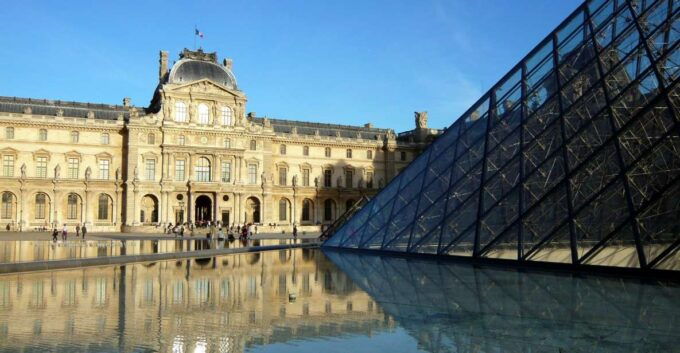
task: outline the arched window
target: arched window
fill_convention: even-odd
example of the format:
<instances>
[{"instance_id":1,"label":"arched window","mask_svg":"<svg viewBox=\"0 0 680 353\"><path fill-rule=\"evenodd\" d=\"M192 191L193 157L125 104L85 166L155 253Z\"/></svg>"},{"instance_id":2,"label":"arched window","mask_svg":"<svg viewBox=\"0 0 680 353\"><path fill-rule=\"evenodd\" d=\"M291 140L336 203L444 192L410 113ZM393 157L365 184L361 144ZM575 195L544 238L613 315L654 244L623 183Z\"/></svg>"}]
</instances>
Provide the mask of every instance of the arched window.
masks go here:
<instances>
[{"instance_id":1,"label":"arched window","mask_svg":"<svg viewBox=\"0 0 680 353\"><path fill-rule=\"evenodd\" d=\"M39 140L42 141L46 141L47 139L47 130L45 129L40 129L39 134Z\"/></svg>"},{"instance_id":2,"label":"arched window","mask_svg":"<svg viewBox=\"0 0 680 353\"><path fill-rule=\"evenodd\" d=\"M198 120L199 124L205 125L209 124L209 109L207 105L202 103L198 105Z\"/></svg>"},{"instance_id":3,"label":"arched window","mask_svg":"<svg viewBox=\"0 0 680 353\"><path fill-rule=\"evenodd\" d=\"M45 219L46 217L46 195L43 193L38 193L35 197L35 219Z\"/></svg>"},{"instance_id":4,"label":"arched window","mask_svg":"<svg viewBox=\"0 0 680 353\"><path fill-rule=\"evenodd\" d=\"M284 144L280 145L280 153L281 155L285 155L286 153L286 146L287 145Z\"/></svg>"},{"instance_id":5,"label":"arched window","mask_svg":"<svg viewBox=\"0 0 680 353\"><path fill-rule=\"evenodd\" d=\"M256 140L251 140L250 143L250 150L254 151L257 150L257 144Z\"/></svg>"},{"instance_id":6,"label":"arched window","mask_svg":"<svg viewBox=\"0 0 680 353\"><path fill-rule=\"evenodd\" d=\"M147 143L151 145L155 144L155 134L153 133L149 133L147 139Z\"/></svg>"},{"instance_id":7,"label":"arched window","mask_svg":"<svg viewBox=\"0 0 680 353\"><path fill-rule=\"evenodd\" d=\"M12 211L14 207L14 194L8 191L6 191L2 193L2 210L1 214L2 218L6 219L10 219L14 217L12 217L13 212Z\"/></svg>"},{"instance_id":8,"label":"arched window","mask_svg":"<svg viewBox=\"0 0 680 353\"><path fill-rule=\"evenodd\" d=\"M326 199L324 202L324 220L327 221L332 221L333 219L333 214L335 206L334 201L331 199Z\"/></svg>"},{"instance_id":9,"label":"arched window","mask_svg":"<svg viewBox=\"0 0 680 353\"><path fill-rule=\"evenodd\" d=\"M78 196L75 194L69 194L67 198L67 219L77 219L78 215Z\"/></svg>"},{"instance_id":10,"label":"arched window","mask_svg":"<svg viewBox=\"0 0 680 353\"><path fill-rule=\"evenodd\" d=\"M309 146L303 146L303 155L305 156L309 156Z\"/></svg>"},{"instance_id":11,"label":"arched window","mask_svg":"<svg viewBox=\"0 0 680 353\"><path fill-rule=\"evenodd\" d=\"M346 152L346 158L352 158L352 149L347 149Z\"/></svg>"},{"instance_id":12,"label":"arched window","mask_svg":"<svg viewBox=\"0 0 680 353\"><path fill-rule=\"evenodd\" d=\"M304 199L306 200L303 200L302 209L302 221L309 221L313 220L311 218L313 206L312 201L308 199Z\"/></svg>"},{"instance_id":13,"label":"arched window","mask_svg":"<svg viewBox=\"0 0 680 353\"><path fill-rule=\"evenodd\" d=\"M185 103L181 101L179 101L175 103L174 119L176 122L185 122L188 120L187 117L187 108Z\"/></svg>"},{"instance_id":14,"label":"arched window","mask_svg":"<svg viewBox=\"0 0 680 353\"><path fill-rule=\"evenodd\" d=\"M232 124L232 117L233 113L231 108L229 107L222 107L221 109L222 125L229 126L233 125Z\"/></svg>"},{"instance_id":15,"label":"arched window","mask_svg":"<svg viewBox=\"0 0 680 353\"><path fill-rule=\"evenodd\" d=\"M288 207L289 203L287 199L283 198L279 200L279 221L287 221L288 219Z\"/></svg>"},{"instance_id":16,"label":"arched window","mask_svg":"<svg viewBox=\"0 0 680 353\"><path fill-rule=\"evenodd\" d=\"M110 197L108 195L104 194L100 194L98 200L98 220L108 220L109 218Z\"/></svg>"},{"instance_id":17,"label":"arched window","mask_svg":"<svg viewBox=\"0 0 680 353\"><path fill-rule=\"evenodd\" d=\"M210 182L211 168L210 161L205 157L200 157L197 162L195 169L196 180L202 182Z\"/></svg>"},{"instance_id":18,"label":"arched window","mask_svg":"<svg viewBox=\"0 0 680 353\"><path fill-rule=\"evenodd\" d=\"M182 146L185 145L185 136L183 135L179 135L178 140L178 144Z\"/></svg>"},{"instance_id":19,"label":"arched window","mask_svg":"<svg viewBox=\"0 0 680 353\"><path fill-rule=\"evenodd\" d=\"M331 148L329 147L325 147L325 157L329 157L327 158L331 157Z\"/></svg>"}]
</instances>

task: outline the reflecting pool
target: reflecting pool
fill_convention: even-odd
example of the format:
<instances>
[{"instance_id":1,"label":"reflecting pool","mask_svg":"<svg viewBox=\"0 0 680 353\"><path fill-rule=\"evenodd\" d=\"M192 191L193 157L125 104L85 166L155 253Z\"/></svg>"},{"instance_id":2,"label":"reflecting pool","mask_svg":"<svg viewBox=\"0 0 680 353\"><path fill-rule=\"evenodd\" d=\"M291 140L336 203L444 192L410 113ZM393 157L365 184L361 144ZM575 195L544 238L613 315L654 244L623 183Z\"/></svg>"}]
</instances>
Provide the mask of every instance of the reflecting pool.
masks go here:
<instances>
[{"instance_id":1,"label":"reflecting pool","mask_svg":"<svg viewBox=\"0 0 680 353\"><path fill-rule=\"evenodd\" d=\"M0 264L9 263L89 258L103 257L180 252L227 248L239 248L253 246L281 245L316 241L313 239L287 239L223 240L199 238L177 238L179 239L141 240L81 240L77 239L64 241L0 241Z\"/></svg>"},{"instance_id":2,"label":"reflecting pool","mask_svg":"<svg viewBox=\"0 0 680 353\"><path fill-rule=\"evenodd\" d=\"M0 352L26 351L91 352L398 352L668 352L676 350L680 295L679 287L665 283L643 283L639 281L523 272L475 267L468 265L362 255L343 252L322 252L315 249L289 249L218 257L0 276Z\"/></svg>"}]
</instances>

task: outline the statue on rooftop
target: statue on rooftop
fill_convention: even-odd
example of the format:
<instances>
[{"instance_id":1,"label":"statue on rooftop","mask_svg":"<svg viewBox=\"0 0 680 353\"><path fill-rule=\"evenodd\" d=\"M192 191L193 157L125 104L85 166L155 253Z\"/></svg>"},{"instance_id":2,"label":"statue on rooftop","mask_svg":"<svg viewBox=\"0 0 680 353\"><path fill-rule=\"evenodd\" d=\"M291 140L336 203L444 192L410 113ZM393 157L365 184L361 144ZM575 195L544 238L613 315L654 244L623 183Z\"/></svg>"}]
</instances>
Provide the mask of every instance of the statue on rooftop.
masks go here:
<instances>
[{"instance_id":1,"label":"statue on rooftop","mask_svg":"<svg viewBox=\"0 0 680 353\"><path fill-rule=\"evenodd\" d=\"M414 112L415 118L415 124L417 129L425 129L427 128L427 124L428 116L427 112Z\"/></svg>"}]
</instances>

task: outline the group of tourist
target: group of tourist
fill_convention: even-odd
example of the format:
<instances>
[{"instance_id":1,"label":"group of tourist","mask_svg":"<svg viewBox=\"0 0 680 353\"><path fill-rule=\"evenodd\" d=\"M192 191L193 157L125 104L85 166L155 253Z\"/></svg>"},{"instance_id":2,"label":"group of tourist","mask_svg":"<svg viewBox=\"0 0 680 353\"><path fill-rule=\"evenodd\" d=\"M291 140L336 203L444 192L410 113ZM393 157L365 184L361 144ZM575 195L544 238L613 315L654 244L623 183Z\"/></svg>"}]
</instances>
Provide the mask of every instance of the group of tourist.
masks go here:
<instances>
[{"instance_id":1,"label":"group of tourist","mask_svg":"<svg viewBox=\"0 0 680 353\"><path fill-rule=\"evenodd\" d=\"M60 234L63 241L67 240L68 234L67 224L64 224L62 229L60 232L55 226L52 230L52 239L53 241L57 241ZM76 237L80 237L82 233L82 239L85 239L86 235L88 231L86 226L84 223L82 227L78 223L75 228L75 235Z\"/></svg>"},{"instance_id":2,"label":"group of tourist","mask_svg":"<svg viewBox=\"0 0 680 353\"><path fill-rule=\"evenodd\" d=\"M258 234L258 227L256 224L250 223L242 225L238 224L239 225L224 226L221 221L213 222L209 221L198 221L194 223L187 222L174 224L170 223L165 227L165 234L173 234L178 237L183 237L187 231L192 237L195 231L208 229L207 238L213 238L224 239L225 235L231 239L235 238L237 236L242 239L248 239L253 237L253 235Z\"/></svg>"}]
</instances>

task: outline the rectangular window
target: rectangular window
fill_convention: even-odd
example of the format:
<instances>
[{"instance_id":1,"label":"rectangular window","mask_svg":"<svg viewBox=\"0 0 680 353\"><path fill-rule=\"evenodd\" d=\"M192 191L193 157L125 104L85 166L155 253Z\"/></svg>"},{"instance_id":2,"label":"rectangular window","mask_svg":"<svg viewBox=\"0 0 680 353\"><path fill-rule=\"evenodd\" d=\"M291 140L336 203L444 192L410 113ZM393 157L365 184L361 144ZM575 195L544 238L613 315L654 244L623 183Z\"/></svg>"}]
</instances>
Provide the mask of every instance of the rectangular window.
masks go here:
<instances>
[{"instance_id":1,"label":"rectangular window","mask_svg":"<svg viewBox=\"0 0 680 353\"><path fill-rule=\"evenodd\" d=\"M77 131L72 131L70 135L71 137L71 142L74 143L78 143L79 141L79 132Z\"/></svg>"},{"instance_id":2,"label":"rectangular window","mask_svg":"<svg viewBox=\"0 0 680 353\"><path fill-rule=\"evenodd\" d=\"M331 187L331 183L332 171L330 170L324 170L324 186L327 187Z\"/></svg>"},{"instance_id":3,"label":"rectangular window","mask_svg":"<svg viewBox=\"0 0 680 353\"><path fill-rule=\"evenodd\" d=\"M331 156L331 149L330 147L326 147L325 150L325 157L330 158Z\"/></svg>"},{"instance_id":4,"label":"rectangular window","mask_svg":"<svg viewBox=\"0 0 680 353\"><path fill-rule=\"evenodd\" d=\"M309 146L303 146L303 155L305 156L309 156Z\"/></svg>"},{"instance_id":5,"label":"rectangular window","mask_svg":"<svg viewBox=\"0 0 680 353\"><path fill-rule=\"evenodd\" d=\"M12 127L6 127L6 139L13 139L14 137L14 128Z\"/></svg>"},{"instance_id":6,"label":"rectangular window","mask_svg":"<svg viewBox=\"0 0 680 353\"><path fill-rule=\"evenodd\" d=\"M400 159L401 161L405 161L406 159L406 152L402 151L401 153L400 151Z\"/></svg>"},{"instance_id":7,"label":"rectangular window","mask_svg":"<svg viewBox=\"0 0 680 353\"><path fill-rule=\"evenodd\" d=\"M367 153L367 159L372 159L373 157L373 152L372 150L368 150Z\"/></svg>"},{"instance_id":8,"label":"rectangular window","mask_svg":"<svg viewBox=\"0 0 680 353\"><path fill-rule=\"evenodd\" d=\"M352 158L352 151L351 149L347 149L346 152L346 158Z\"/></svg>"},{"instance_id":9,"label":"rectangular window","mask_svg":"<svg viewBox=\"0 0 680 353\"><path fill-rule=\"evenodd\" d=\"M68 158L68 178L73 179L77 179L79 175L79 159L77 158Z\"/></svg>"},{"instance_id":10,"label":"rectangular window","mask_svg":"<svg viewBox=\"0 0 680 353\"><path fill-rule=\"evenodd\" d=\"M284 186L287 184L287 169L285 168L279 168L279 185Z\"/></svg>"},{"instance_id":11,"label":"rectangular window","mask_svg":"<svg viewBox=\"0 0 680 353\"><path fill-rule=\"evenodd\" d=\"M305 186L310 186L309 181L310 183L310 170L308 169L303 169L302 178L302 185Z\"/></svg>"},{"instance_id":12,"label":"rectangular window","mask_svg":"<svg viewBox=\"0 0 680 353\"><path fill-rule=\"evenodd\" d=\"M10 155L7 155L3 156L3 176L8 177L12 177L14 174L14 156Z\"/></svg>"},{"instance_id":13,"label":"rectangular window","mask_svg":"<svg viewBox=\"0 0 680 353\"><path fill-rule=\"evenodd\" d=\"M175 160L175 180L180 181L186 180L185 179L185 160L181 159L177 160Z\"/></svg>"},{"instance_id":14,"label":"rectangular window","mask_svg":"<svg viewBox=\"0 0 680 353\"><path fill-rule=\"evenodd\" d=\"M221 178L222 182L230 182L231 168L231 163L229 162L222 162L221 169Z\"/></svg>"},{"instance_id":15,"label":"rectangular window","mask_svg":"<svg viewBox=\"0 0 680 353\"><path fill-rule=\"evenodd\" d=\"M248 164L248 178L249 184L256 184L257 182L257 164Z\"/></svg>"},{"instance_id":16,"label":"rectangular window","mask_svg":"<svg viewBox=\"0 0 680 353\"><path fill-rule=\"evenodd\" d=\"M47 176L47 157L45 156L40 156L36 158L36 177L41 178L46 178Z\"/></svg>"},{"instance_id":17,"label":"rectangular window","mask_svg":"<svg viewBox=\"0 0 680 353\"><path fill-rule=\"evenodd\" d=\"M109 171L110 161L105 159L101 159L103 160L99 160L99 178L103 180L108 180L109 178Z\"/></svg>"},{"instance_id":18,"label":"rectangular window","mask_svg":"<svg viewBox=\"0 0 680 353\"><path fill-rule=\"evenodd\" d=\"M349 170L345 172L345 187L348 188L352 188L353 184L353 171L349 171Z\"/></svg>"},{"instance_id":19,"label":"rectangular window","mask_svg":"<svg viewBox=\"0 0 680 353\"><path fill-rule=\"evenodd\" d=\"M39 140L42 141L46 141L47 139L47 130L45 129L40 129L39 134Z\"/></svg>"},{"instance_id":20,"label":"rectangular window","mask_svg":"<svg viewBox=\"0 0 680 353\"><path fill-rule=\"evenodd\" d=\"M109 143L109 134L107 133L102 133L101 136L101 144L108 145Z\"/></svg>"},{"instance_id":21,"label":"rectangular window","mask_svg":"<svg viewBox=\"0 0 680 353\"><path fill-rule=\"evenodd\" d=\"M373 172L367 172L367 188L373 188Z\"/></svg>"},{"instance_id":22,"label":"rectangular window","mask_svg":"<svg viewBox=\"0 0 680 353\"><path fill-rule=\"evenodd\" d=\"M155 180L155 159L147 159L146 161L145 159L146 180Z\"/></svg>"},{"instance_id":23,"label":"rectangular window","mask_svg":"<svg viewBox=\"0 0 680 353\"><path fill-rule=\"evenodd\" d=\"M45 219L46 211L46 202L44 194L40 194L36 196L35 213L35 219Z\"/></svg>"}]
</instances>

